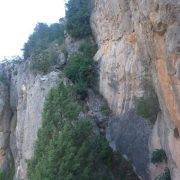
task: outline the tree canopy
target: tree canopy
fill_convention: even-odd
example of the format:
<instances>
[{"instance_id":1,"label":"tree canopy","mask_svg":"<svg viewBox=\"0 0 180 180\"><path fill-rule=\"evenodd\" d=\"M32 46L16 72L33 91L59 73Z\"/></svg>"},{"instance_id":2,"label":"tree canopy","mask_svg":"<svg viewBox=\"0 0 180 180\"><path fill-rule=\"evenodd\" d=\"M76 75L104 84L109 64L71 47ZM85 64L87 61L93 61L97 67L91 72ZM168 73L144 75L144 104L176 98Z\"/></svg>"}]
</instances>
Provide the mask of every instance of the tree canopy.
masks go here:
<instances>
[{"instance_id":1,"label":"tree canopy","mask_svg":"<svg viewBox=\"0 0 180 180\"><path fill-rule=\"evenodd\" d=\"M72 37L77 38L83 38L88 36L91 35L90 19L91 11L91 4L89 0L69 0L66 4L66 17L67 21L66 24L66 30L68 34Z\"/></svg>"}]
</instances>

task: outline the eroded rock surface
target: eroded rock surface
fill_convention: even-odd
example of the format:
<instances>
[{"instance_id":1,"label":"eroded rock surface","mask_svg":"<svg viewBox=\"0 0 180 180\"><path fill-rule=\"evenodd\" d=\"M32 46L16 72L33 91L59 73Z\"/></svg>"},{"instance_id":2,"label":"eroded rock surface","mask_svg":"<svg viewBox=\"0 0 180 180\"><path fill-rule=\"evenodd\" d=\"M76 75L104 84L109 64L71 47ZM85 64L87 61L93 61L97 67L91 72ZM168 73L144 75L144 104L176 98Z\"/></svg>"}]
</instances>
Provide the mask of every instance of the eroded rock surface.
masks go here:
<instances>
[{"instance_id":1,"label":"eroded rock surface","mask_svg":"<svg viewBox=\"0 0 180 180\"><path fill-rule=\"evenodd\" d=\"M161 148L165 150L168 157L168 167L170 168L172 179L178 180L180 177L179 140L180 142L179 134L180 130L179 126L180 118L180 101L179 97L180 91L180 82L179 71L180 67L179 50L180 46L179 41L179 12L180 4L178 0L93 0L93 10L91 18L91 24L95 38L99 46L99 49L94 59L99 62L100 70L100 92L107 100L113 112L119 116L119 120L112 120L109 126L109 136L112 141L113 146L122 150L133 163L139 175L144 179L150 178L150 175L148 167L150 153L157 148ZM148 79L152 85L156 90L160 104L161 111L157 122L153 129L153 134L156 128L158 133L150 138L151 132L151 126L145 126L145 122L140 118L135 115L127 116L134 108L134 97L140 97L147 92L143 85ZM144 142L141 135L135 137L140 138L139 147L134 144L135 149L129 156L129 143L135 143L132 139L133 137L126 138L132 129L131 124L139 126L134 129L137 135L139 130L145 131L147 135ZM148 147L148 138L151 145L151 139L153 143L159 139L159 144ZM136 159L138 149L142 154L142 160L139 154L139 163ZM142 162L144 162L145 171L141 170ZM146 148L145 152L141 152L141 146ZM125 139L127 139L126 143L121 143ZM142 161L146 157L147 161ZM126 130L124 132L123 126Z\"/></svg>"},{"instance_id":2,"label":"eroded rock surface","mask_svg":"<svg viewBox=\"0 0 180 180\"><path fill-rule=\"evenodd\" d=\"M4 69L4 65L0 65L0 167L4 173L6 178L9 178L9 172L11 172L13 168L13 160L9 142L10 138L10 124L12 115L12 111L10 106L10 102L9 83L9 79L8 72L4 72L7 71L8 71L8 69Z\"/></svg>"},{"instance_id":3,"label":"eroded rock surface","mask_svg":"<svg viewBox=\"0 0 180 180\"><path fill-rule=\"evenodd\" d=\"M39 74L37 75L31 72L29 68L29 61L23 61L25 62L13 63L6 63L1 65L0 68L1 79L0 84L0 165L1 169L8 173L12 173L11 178L15 172L14 179L21 180L27 179L27 164L26 160L30 159L32 157L34 149L34 145L37 138L37 134L38 130L41 126L42 121L42 112L45 99L49 91L52 87L56 86L59 81L59 72L52 72L46 75Z\"/></svg>"},{"instance_id":4,"label":"eroded rock surface","mask_svg":"<svg viewBox=\"0 0 180 180\"><path fill-rule=\"evenodd\" d=\"M154 149L161 149L165 150L168 160L166 166L170 169L172 180L180 180L180 71L180 41L179 37L180 29L179 18L180 2L177 0L92 0L93 6L91 20L91 26L99 49L94 59L99 63L99 75L100 73L99 86L100 92L106 99L114 115L108 119L103 117L98 113L100 109L99 101L93 94L89 101L90 110L94 112L93 116L99 119L99 124L104 134L106 128L106 134L111 146L115 150L120 150L126 158L130 160L139 176L144 180L153 179L162 173L164 166L157 167L150 163L150 156ZM29 62L27 61L18 64L4 65L0 66L0 73L4 76L7 81L0 77L0 168L7 170L10 168L13 161L15 166L15 179L27 179L26 174L26 161L32 157L34 144L37 137L37 132L41 125L41 114L45 98L49 90L58 83L58 72L52 72L46 75L36 75L31 72L29 68ZM158 96L160 106L160 110L155 124L151 124L149 121L138 116L135 111L135 97L141 97L147 94L147 90L144 84L150 84L155 90ZM64 48L70 55L77 51L81 42L66 37ZM66 62L65 54L61 53L58 57L59 66L63 66ZM105 127L108 122L108 128Z\"/></svg>"},{"instance_id":5,"label":"eroded rock surface","mask_svg":"<svg viewBox=\"0 0 180 180\"><path fill-rule=\"evenodd\" d=\"M34 148L34 144L37 138L37 134L38 130L41 126L41 119L44 102L46 96L51 88L57 84L58 80L58 72L52 72L46 75L40 75L40 74L36 76L31 73L28 67L27 63L22 64L15 67L15 71L17 71L17 74L11 78L11 84L10 88L11 96L11 106L13 110L14 114L12 119L11 136L11 148L13 155L15 163L16 172L15 179L26 179L26 170L27 166L26 161L32 157Z\"/></svg>"}]
</instances>

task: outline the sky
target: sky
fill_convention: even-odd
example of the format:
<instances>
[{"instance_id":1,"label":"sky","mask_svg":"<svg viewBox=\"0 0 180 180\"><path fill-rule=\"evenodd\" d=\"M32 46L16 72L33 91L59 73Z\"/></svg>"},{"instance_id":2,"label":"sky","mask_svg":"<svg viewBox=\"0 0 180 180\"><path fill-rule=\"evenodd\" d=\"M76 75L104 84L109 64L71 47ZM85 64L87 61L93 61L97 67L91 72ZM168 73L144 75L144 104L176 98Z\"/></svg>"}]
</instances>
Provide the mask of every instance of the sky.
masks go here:
<instances>
[{"instance_id":1,"label":"sky","mask_svg":"<svg viewBox=\"0 0 180 180\"><path fill-rule=\"evenodd\" d=\"M22 53L21 49L23 48L23 44L27 41L30 34L32 33L35 26L38 22L43 22L49 24L57 22L62 16L63 18L65 13L64 6L64 0L0 0L0 60L1 60L5 57L9 57L13 56L22 55Z\"/></svg>"}]
</instances>

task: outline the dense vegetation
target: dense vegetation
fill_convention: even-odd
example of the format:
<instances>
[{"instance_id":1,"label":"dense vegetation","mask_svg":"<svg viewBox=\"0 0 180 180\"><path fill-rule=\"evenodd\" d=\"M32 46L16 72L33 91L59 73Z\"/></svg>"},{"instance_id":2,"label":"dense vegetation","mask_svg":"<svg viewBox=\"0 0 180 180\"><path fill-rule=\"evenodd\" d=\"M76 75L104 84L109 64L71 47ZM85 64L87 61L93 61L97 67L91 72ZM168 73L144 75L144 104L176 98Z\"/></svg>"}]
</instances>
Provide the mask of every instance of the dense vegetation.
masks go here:
<instances>
[{"instance_id":1,"label":"dense vegetation","mask_svg":"<svg viewBox=\"0 0 180 180\"><path fill-rule=\"evenodd\" d=\"M151 161L153 164L158 163L160 163L164 161L165 162L167 162L167 157L165 151L162 149L157 149L155 150L154 150L152 154Z\"/></svg>"},{"instance_id":2,"label":"dense vegetation","mask_svg":"<svg viewBox=\"0 0 180 180\"><path fill-rule=\"evenodd\" d=\"M72 37L77 38L84 38L91 35L90 20L90 2L87 0L69 0L66 4L66 23L62 18L59 23L56 23L49 26L43 23L38 23L35 28L33 33L30 36L28 40L24 45L23 51L24 53L24 59L31 58L30 65L31 70L38 73L43 73L45 74L52 70L53 67L57 65L58 51L53 51L50 47L52 43L61 45L64 40L64 30ZM84 91L83 88L87 86L83 80L76 88L82 95ZM85 45L83 50L91 47ZM85 62L89 58L88 53Z\"/></svg>"},{"instance_id":3,"label":"dense vegetation","mask_svg":"<svg viewBox=\"0 0 180 180\"><path fill-rule=\"evenodd\" d=\"M39 180L43 179L48 180L96 180L94 179L103 180L126 179L133 176L135 180L137 179L129 165L120 155L113 152L104 136L95 130L95 121L86 114L87 107L83 107L82 104L85 104L80 100L84 100L87 96L88 90L94 83L95 77L93 57L97 49L92 40L88 37L80 46L78 52L68 57L68 62L64 69L64 74L74 83L71 86L60 83L58 87L52 89L47 98L44 107L42 118L42 126L38 133L38 138L35 147L34 155L32 159L28 161L28 178L31 180ZM56 60L56 52L54 52L48 47L51 43L60 37L64 37L62 31L65 26L54 28L58 31L49 30L53 28L43 24L40 24L35 28L35 32L31 35L27 44L25 44L24 53L24 58L31 57L31 68L44 73L48 72L49 67L53 66ZM90 0L69 0L66 6L66 30L71 37L78 38L84 38L91 35L90 20ZM103 106L102 111L107 112L107 108ZM83 112L87 116L80 116Z\"/></svg>"},{"instance_id":4,"label":"dense vegetation","mask_svg":"<svg viewBox=\"0 0 180 180\"><path fill-rule=\"evenodd\" d=\"M42 23L38 23L35 28L33 33L29 38L27 42L28 43L25 43L23 51L24 51L24 59L31 58L30 65L31 70L40 73L47 73L52 69L50 68L54 66L57 64L58 52L57 48L52 48L53 46L56 47L56 45L60 45L63 43L64 39L64 21L62 20L61 19L60 23L56 23L49 26L46 24Z\"/></svg>"},{"instance_id":5,"label":"dense vegetation","mask_svg":"<svg viewBox=\"0 0 180 180\"><path fill-rule=\"evenodd\" d=\"M4 178L5 176L3 171L1 169L0 172L0 180L4 180Z\"/></svg>"},{"instance_id":6,"label":"dense vegetation","mask_svg":"<svg viewBox=\"0 0 180 180\"><path fill-rule=\"evenodd\" d=\"M30 69L35 72L46 74L47 73L51 70L51 67L55 66L57 63L58 54L57 52L52 50L53 49L48 49L44 50L40 50L39 52L32 54L31 59L30 65Z\"/></svg>"},{"instance_id":7,"label":"dense vegetation","mask_svg":"<svg viewBox=\"0 0 180 180\"><path fill-rule=\"evenodd\" d=\"M151 98L139 97L141 98L137 98L136 101L136 110L137 114L143 117L144 118L149 118L151 115L151 107L153 104L153 103Z\"/></svg>"},{"instance_id":8,"label":"dense vegetation","mask_svg":"<svg viewBox=\"0 0 180 180\"><path fill-rule=\"evenodd\" d=\"M6 81L6 77L4 75L0 74L0 82L4 83Z\"/></svg>"},{"instance_id":9,"label":"dense vegetation","mask_svg":"<svg viewBox=\"0 0 180 180\"><path fill-rule=\"evenodd\" d=\"M101 113L106 116L108 116L111 112L111 111L107 103L105 105L101 106Z\"/></svg>"},{"instance_id":10,"label":"dense vegetation","mask_svg":"<svg viewBox=\"0 0 180 180\"><path fill-rule=\"evenodd\" d=\"M71 180L105 179L109 180L118 177L124 177L127 175L120 167L122 160L119 158L114 158L114 154L108 144L107 140L101 135L93 131L93 124L91 119L83 119L79 118L79 113L84 110L75 98L72 88L61 84L56 88L51 90L47 99L44 107L42 128L39 130L38 137L38 141L36 142L35 151L33 159L28 162L28 175L30 180L40 180L38 179L54 180L58 179Z\"/></svg>"},{"instance_id":11,"label":"dense vegetation","mask_svg":"<svg viewBox=\"0 0 180 180\"><path fill-rule=\"evenodd\" d=\"M72 37L77 38L83 38L88 36L91 35L90 19L91 9L91 1L87 0L69 0L66 4L66 17L67 21L66 24L66 30L68 34Z\"/></svg>"},{"instance_id":12,"label":"dense vegetation","mask_svg":"<svg viewBox=\"0 0 180 180\"><path fill-rule=\"evenodd\" d=\"M23 49L24 53L24 58L26 59L32 55L33 54L38 54L39 52L48 48L50 43L54 41L55 41L58 43L62 43L64 39L64 23L62 20L60 23L56 23L49 26L46 24L42 23L38 23L35 28L33 33L30 36L27 42L27 44L26 42Z\"/></svg>"},{"instance_id":13,"label":"dense vegetation","mask_svg":"<svg viewBox=\"0 0 180 180\"><path fill-rule=\"evenodd\" d=\"M14 175L15 171L14 163L10 157L9 155L8 162L6 168L7 168L6 171L2 171L4 170L0 169L0 180L13 180Z\"/></svg>"},{"instance_id":14,"label":"dense vegetation","mask_svg":"<svg viewBox=\"0 0 180 180\"><path fill-rule=\"evenodd\" d=\"M140 116L144 118L149 119L153 124L156 121L157 115L160 110L159 105L158 99L156 94L153 88L148 86L148 90L146 90L146 94L142 97L135 98L136 113Z\"/></svg>"},{"instance_id":15,"label":"dense vegetation","mask_svg":"<svg viewBox=\"0 0 180 180\"><path fill-rule=\"evenodd\" d=\"M70 57L69 62L65 68L64 72L67 77L72 80L72 81L75 85L75 90L78 95L80 95L81 99L85 99L87 96L87 91L88 87L91 87L95 80L95 76L94 65L93 57L97 50L96 45L92 44L90 40L86 40L85 42L80 45L79 52L75 54Z\"/></svg>"},{"instance_id":16,"label":"dense vegetation","mask_svg":"<svg viewBox=\"0 0 180 180\"><path fill-rule=\"evenodd\" d=\"M171 180L170 170L167 168L165 168L164 172L158 176L155 180Z\"/></svg>"}]
</instances>

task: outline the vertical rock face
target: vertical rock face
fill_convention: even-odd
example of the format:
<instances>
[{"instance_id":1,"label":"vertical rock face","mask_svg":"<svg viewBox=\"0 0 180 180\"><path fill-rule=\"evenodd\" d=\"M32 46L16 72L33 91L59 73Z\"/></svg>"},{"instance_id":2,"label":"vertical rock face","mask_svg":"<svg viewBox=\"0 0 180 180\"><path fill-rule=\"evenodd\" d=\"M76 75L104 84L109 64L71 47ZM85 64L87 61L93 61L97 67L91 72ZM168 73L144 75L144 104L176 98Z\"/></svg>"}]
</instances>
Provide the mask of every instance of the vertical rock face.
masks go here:
<instances>
[{"instance_id":1,"label":"vertical rock face","mask_svg":"<svg viewBox=\"0 0 180 180\"><path fill-rule=\"evenodd\" d=\"M34 145L37 138L37 134L38 130L41 126L42 112L45 99L49 91L52 87L56 86L59 80L59 72L52 72L46 75L34 75L29 69L29 62L28 61L18 64L8 63L0 66L0 74L1 78L0 85L0 166L5 172L12 173L11 178L15 172L14 179L23 180L27 179L27 165L26 161L32 157L34 149Z\"/></svg>"},{"instance_id":2,"label":"vertical rock face","mask_svg":"<svg viewBox=\"0 0 180 180\"><path fill-rule=\"evenodd\" d=\"M58 80L58 72L52 72L46 75L40 75L34 76L29 70L27 63L22 64L17 66L12 73L11 83L10 88L10 98L11 105L13 112L13 116L11 124L11 136L10 141L11 149L13 154L15 165L15 179L26 179L26 170L27 166L26 161L32 157L34 148L34 144L37 138L37 134L38 130L41 126L41 115L45 98L50 89L57 84Z\"/></svg>"},{"instance_id":3,"label":"vertical rock face","mask_svg":"<svg viewBox=\"0 0 180 180\"><path fill-rule=\"evenodd\" d=\"M138 10L133 9L138 8L137 4L131 4L136 2L122 0L110 1L94 1L94 8L91 20L93 31L99 46L99 50L96 55L95 60L99 61L100 67L100 91L107 100L113 112L117 114L117 118L110 121L107 136L110 141L113 148L121 151L127 158L131 160L138 174L144 179L150 178L148 173L149 155L148 140L151 133L151 125L145 120L137 116L134 111L134 97L140 97L144 95L143 80L143 76L145 69L143 65L145 60L149 61L150 58L151 44L146 47L146 37L141 37L151 35L150 25L146 18L140 15ZM141 27L138 21L142 21L143 25ZM144 31L148 31L145 35Z\"/></svg>"},{"instance_id":4,"label":"vertical rock face","mask_svg":"<svg viewBox=\"0 0 180 180\"><path fill-rule=\"evenodd\" d=\"M180 39L179 35L180 31L179 16L180 5L179 0L92 0L93 6L91 21L91 27L99 49L94 59L99 63L99 86L101 94L106 98L109 105L116 117L113 116L109 122L106 134L111 146L115 150L120 150L126 158L132 162L137 173L143 180L153 179L162 173L161 166L155 166L150 163L150 155L154 149L161 149L165 150L168 160L166 166L170 169L172 180L180 180L180 56ZM41 115L45 98L51 88L57 84L59 78L57 72L52 72L46 75L35 75L30 72L28 61L22 63L11 65L0 65L0 168L8 171L12 169L15 164L15 179L27 179L27 174L26 170L27 166L26 161L32 157L35 142L38 130L41 126ZM147 89L144 84L150 83L157 93L160 107L156 122L152 125L148 120L139 117L135 111L135 97L142 97L147 93ZM74 41L68 36L65 41L65 49L71 54L77 51L81 41ZM61 64L65 63L64 55L59 59L64 59Z\"/></svg>"},{"instance_id":5,"label":"vertical rock face","mask_svg":"<svg viewBox=\"0 0 180 180\"><path fill-rule=\"evenodd\" d=\"M168 163L171 173L172 179L180 179L180 136L180 128L179 124L180 120L180 101L179 97L180 91L180 83L179 68L180 70L179 50L180 46L178 33L180 32L178 18L179 0L93 0L93 10L91 18L91 24L95 38L99 46L99 50L94 59L99 62L100 70L100 91L107 100L111 108L118 116L116 120L112 120L109 124L109 130L107 135L112 145L115 149L120 149L133 163L139 175L144 179L150 178L148 170L149 156L150 152L157 148L161 148L165 150L168 157ZM161 111L155 124L151 135L151 126L146 122L134 114L134 97L141 97L145 92L144 85L144 76L152 77L153 83L157 93L160 104ZM154 176L153 168L151 168L151 174Z\"/></svg>"},{"instance_id":6,"label":"vertical rock face","mask_svg":"<svg viewBox=\"0 0 180 180\"><path fill-rule=\"evenodd\" d=\"M10 122L12 115L12 113L10 105L10 101L9 84L9 78L7 74L5 74L4 70L5 70L3 66L0 66L0 168L4 171L6 175L5 177L8 178L8 173L7 175L8 170L10 172L13 167L13 160L11 151L9 143L10 137Z\"/></svg>"},{"instance_id":7,"label":"vertical rock face","mask_svg":"<svg viewBox=\"0 0 180 180\"><path fill-rule=\"evenodd\" d=\"M156 70L156 84L157 90L162 112L159 114L158 119L154 128L155 133L153 133L152 140L152 147L155 148L158 146L165 150L168 156L168 161L171 172L172 178L176 180L180 179L180 95L180 77L179 73L180 67L180 32L179 15L180 3L177 1L168 1L159 3L158 9L150 14L150 19L153 25L154 31L154 36L153 36L155 51L155 57L154 62ZM159 139L159 143L156 144L156 139Z\"/></svg>"},{"instance_id":8,"label":"vertical rock face","mask_svg":"<svg viewBox=\"0 0 180 180\"><path fill-rule=\"evenodd\" d=\"M27 180L27 160L31 159L33 155L35 142L36 142L37 136L38 131L41 126L42 122L42 113L45 99L49 91L54 87L62 80L65 84L68 81L59 70L53 71L45 75L40 73L36 74L30 68L31 59L24 61L12 62L8 62L0 64L0 168L5 172L10 173L12 178L14 174L14 179L21 180ZM69 37L67 37L65 43L65 47L69 54L71 54L77 50L81 42L73 40ZM60 68L65 64L66 60L64 53L60 52L57 61ZM56 67L52 68L56 70Z\"/></svg>"}]
</instances>

